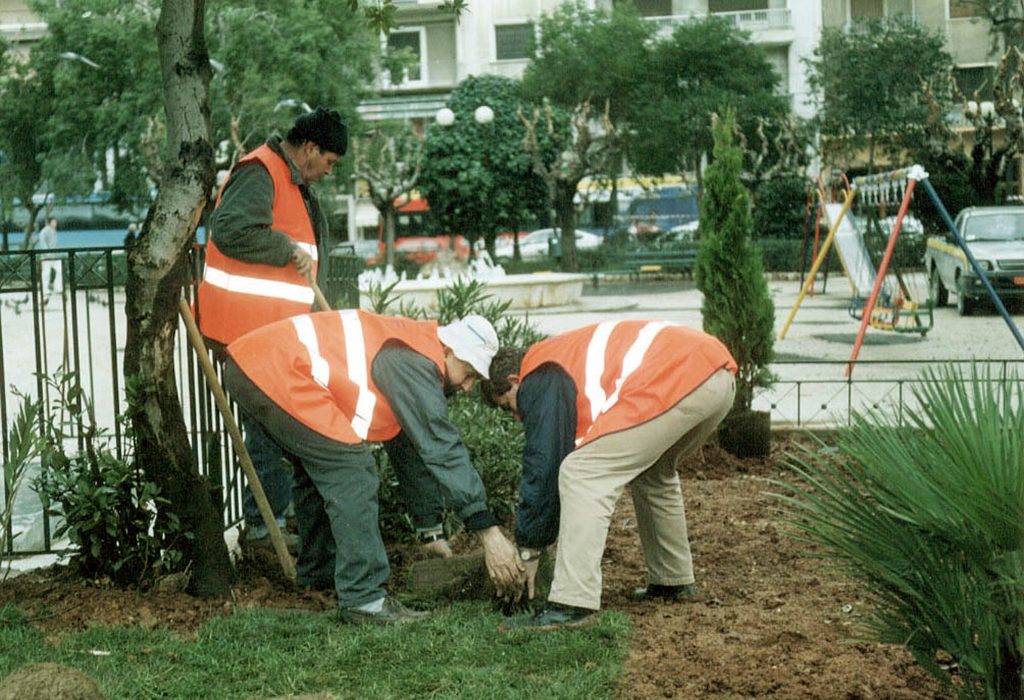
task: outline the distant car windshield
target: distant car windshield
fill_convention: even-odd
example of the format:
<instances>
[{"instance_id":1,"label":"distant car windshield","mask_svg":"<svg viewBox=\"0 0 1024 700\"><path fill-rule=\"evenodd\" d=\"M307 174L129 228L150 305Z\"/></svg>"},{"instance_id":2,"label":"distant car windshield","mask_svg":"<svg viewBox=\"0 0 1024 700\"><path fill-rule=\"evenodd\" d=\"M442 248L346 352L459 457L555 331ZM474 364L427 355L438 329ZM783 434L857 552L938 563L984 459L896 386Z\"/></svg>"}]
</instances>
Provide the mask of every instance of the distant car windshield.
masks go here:
<instances>
[{"instance_id":1,"label":"distant car windshield","mask_svg":"<svg viewBox=\"0 0 1024 700\"><path fill-rule=\"evenodd\" d=\"M1003 213L981 214L969 216L965 222L962 233L967 241L989 240L996 241L1024 240L1024 211L1015 213Z\"/></svg>"}]
</instances>

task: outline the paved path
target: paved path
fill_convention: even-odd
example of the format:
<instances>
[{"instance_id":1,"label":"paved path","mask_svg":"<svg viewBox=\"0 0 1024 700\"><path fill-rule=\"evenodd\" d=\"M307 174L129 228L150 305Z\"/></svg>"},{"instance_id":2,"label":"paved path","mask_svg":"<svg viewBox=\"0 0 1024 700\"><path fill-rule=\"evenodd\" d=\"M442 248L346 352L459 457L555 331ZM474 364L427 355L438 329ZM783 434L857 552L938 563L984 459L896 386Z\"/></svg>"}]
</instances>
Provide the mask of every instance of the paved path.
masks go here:
<instances>
[{"instance_id":1,"label":"paved path","mask_svg":"<svg viewBox=\"0 0 1024 700\"><path fill-rule=\"evenodd\" d=\"M952 306L935 311L933 329L925 336L868 329L854 372L852 386L845 381L844 371L861 323L849 315L850 288L846 278L831 278L824 294L819 283L815 297L805 297L784 339L775 340L776 364L773 369L780 379L772 391L761 394L754 407L773 411L773 425L821 426L845 421L848 409L910 400L908 385L918 378L926 365L942 361L999 360L1024 363L1024 355L1002 318L991 309L978 316L959 317ZM550 334L613 318L650 318L663 319L698 328L702 325L701 305L704 299L692 283L675 281L630 285L608 284L597 289L587 286L579 304L523 313L543 331ZM768 285L775 304L776 334L781 330L792 309L801 287L798 280L775 281ZM1024 317L1016 315L1013 320L1020 326Z\"/></svg>"}]
</instances>

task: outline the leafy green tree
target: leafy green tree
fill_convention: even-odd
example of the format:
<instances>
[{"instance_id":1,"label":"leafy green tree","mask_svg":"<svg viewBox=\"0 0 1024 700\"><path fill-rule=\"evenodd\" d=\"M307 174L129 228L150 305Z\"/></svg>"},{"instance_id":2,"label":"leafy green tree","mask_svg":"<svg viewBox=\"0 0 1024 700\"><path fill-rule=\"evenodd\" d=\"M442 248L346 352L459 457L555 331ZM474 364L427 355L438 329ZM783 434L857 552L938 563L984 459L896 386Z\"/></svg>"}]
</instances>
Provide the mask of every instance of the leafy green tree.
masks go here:
<instances>
[{"instance_id":1,"label":"leafy green tree","mask_svg":"<svg viewBox=\"0 0 1024 700\"><path fill-rule=\"evenodd\" d=\"M524 71L522 80L524 99L539 105L545 98L564 108L571 109L587 100L596 105L609 104L609 116L614 124L628 114L630 102L643 90L637 87L646 81L645 67L650 44L657 28L653 23L643 20L629 3L619 3L610 13L601 9L591 10L580 0L563 3L553 14L543 16L539 24L536 55Z\"/></svg>"},{"instance_id":2,"label":"leafy green tree","mask_svg":"<svg viewBox=\"0 0 1024 700\"><path fill-rule=\"evenodd\" d=\"M704 19L680 24L670 38L655 44L645 65L644 93L633 96L627 115L631 128L625 140L629 161L641 172L654 175L686 171L699 171L700 163L712 150L711 114L727 107L734 109L743 133L755 134L759 118L780 128L788 126L789 101L778 93L779 78L762 47L749 41L749 37L720 18L711 16Z\"/></svg>"},{"instance_id":3,"label":"leafy green tree","mask_svg":"<svg viewBox=\"0 0 1024 700\"><path fill-rule=\"evenodd\" d=\"M647 92L645 86L650 76L647 70L649 52L656 30L655 24L641 18L631 3L618 3L611 12L588 8L586 2L564 2L554 13L543 16L539 24L536 55L525 70L522 81L524 97L535 105L548 101L570 112L585 102L599 108L607 105L608 119L620 131L627 130L626 122L635 102L644 99ZM605 171L594 175L606 177L611 184L612 210L617 210L617 178L623 169L623 154L620 142L605 160Z\"/></svg>"},{"instance_id":4,"label":"leafy green tree","mask_svg":"<svg viewBox=\"0 0 1024 700\"><path fill-rule=\"evenodd\" d=\"M44 165L40 155L47 149L49 133L45 127L45 119L40 116L51 113L53 101L52 81L48 77L48 72L39 68L30 60L27 64L15 63L10 71L0 76L0 189L6 202L13 204L16 198L28 213L22 245L27 248L30 233L34 230L37 218L44 205L34 200L37 193L47 194Z\"/></svg>"},{"instance_id":5,"label":"leafy green tree","mask_svg":"<svg viewBox=\"0 0 1024 700\"><path fill-rule=\"evenodd\" d=\"M752 226L750 197L741 180L742 151L733 142L734 117L731 111L726 111L725 116L714 124L714 162L707 168L700 211L701 237L695 269L696 285L703 295L702 310L704 330L720 339L730 351L738 364L737 386L733 412L750 411L755 387L770 385L769 366L774 356L774 307L769 293L761 259L751 240Z\"/></svg>"},{"instance_id":6,"label":"leafy green tree","mask_svg":"<svg viewBox=\"0 0 1024 700\"><path fill-rule=\"evenodd\" d=\"M135 211L148 207L156 174L146 152L152 152L153 124L159 115L160 101L156 47L153 38L154 11L151 5L120 0L71 0L61 3L35 2L32 7L48 25L48 33L31 50L31 63L44 67L52 82L51 108L44 118L49 141L35 156L43 162L49 190L59 197L91 194L96 183L111 193L113 203L125 210Z\"/></svg>"},{"instance_id":7,"label":"leafy green tree","mask_svg":"<svg viewBox=\"0 0 1024 700\"><path fill-rule=\"evenodd\" d=\"M863 631L874 640L905 646L925 669L954 688L960 697L1021 700L1024 665L1024 519L1020 518L1024 494L1024 386L1018 376L999 377L980 371L947 367L926 372L914 389L918 411L875 411L853 415L852 426L837 435L838 456L811 448L789 464L797 476L797 483L777 482L786 519L795 527L794 536L817 547L814 555L830 561L863 589L872 609ZM939 665L939 654L951 656L954 663Z\"/></svg>"},{"instance_id":8,"label":"leafy green tree","mask_svg":"<svg viewBox=\"0 0 1024 700\"><path fill-rule=\"evenodd\" d=\"M442 232L465 235L472 245L481 235L492 258L496 234L502 231L517 231L527 222L533 220L544 207L546 191L543 183L533 171L531 159L521 146L527 133L517 115L525 107L517 80L492 75L467 77L453 92L446 105L456 116L451 126L432 125L427 132L419 188L429 203L434 225ZM489 107L494 117L489 123L479 123L475 117L477 108Z\"/></svg>"},{"instance_id":9,"label":"leafy green tree","mask_svg":"<svg viewBox=\"0 0 1024 700\"><path fill-rule=\"evenodd\" d=\"M275 129L284 133L302 108L302 103L312 107L323 104L339 111L347 125L358 124L356 108L361 99L367 97L375 74L373 62L379 51L379 40L365 22L357 21L360 11L334 0L301 0L285 3L254 3L243 0L226 0L211 6L208 19L210 52L216 66L210 88L215 144L231 144L218 167L225 167L263 142ZM340 160L334 182L348 183L351 159Z\"/></svg>"},{"instance_id":10,"label":"leafy green tree","mask_svg":"<svg viewBox=\"0 0 1024 700\"><path fill-rule=\"evenodd\" d=\"M940 105L949 105L950 93L948 75L953 66L952 59L944 49L944 37L908 18L897 16L893 18L856 20L846 29L825 28L813 59L807 60L809 85L814 95L817 111L814 121L825 141L823 150L833 158L853 159L858 153L867 152L868 169L872 172L880 154L896 155L902 149L921 140L929 123L929 108L932 98Z\"/></svg>"},{"instance_id":11,"label":"leafy green tree","mask_svg":"<svg viewBox=\"0 0 1024 700\"><path fill-rule=\"evenodd\" d=\"M785 175L762 182L757 188L754 198L753 221L753 232L756 238L778 238L799 239L804 233L808 195L814 196L811 183L806 178L794 175Z\"/></svg>"}]
</instances>

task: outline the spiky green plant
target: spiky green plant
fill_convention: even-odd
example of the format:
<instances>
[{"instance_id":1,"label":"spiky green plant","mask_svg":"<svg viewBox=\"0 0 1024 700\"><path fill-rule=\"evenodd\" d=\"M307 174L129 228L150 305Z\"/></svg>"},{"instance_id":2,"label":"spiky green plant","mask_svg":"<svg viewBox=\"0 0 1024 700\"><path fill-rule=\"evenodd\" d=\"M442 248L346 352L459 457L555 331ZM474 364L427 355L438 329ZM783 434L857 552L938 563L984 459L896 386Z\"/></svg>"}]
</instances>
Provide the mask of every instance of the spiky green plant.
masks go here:
<instances>
[{"instance_id":1,"label":"spiky green plant","mask_svg":"<svg viewBox=\"0 0 1024 700\"><path fill-rule=\"evenodd\" d=\"M798 477L796 483L776 482L785 519L795 527L795 536L820 548L814 555L824 557L862 586L874 606L865 630L874 640L905 645L923 667L948 682L959 676L961 696L1021 700L1024 651L1024 387L1017 376L997 378L974 367L968 372L952 367L927 371L914 391L920 410L906 414L903 426L894 414L878 411L855 415L851 427L838 433L838 453L831 455L809 449L788 465ZM938 654L947 654L956 662L951 674L937 662Z\"/></svg>"},{"instance_id":2,"label":"spiky green plant","mask_svg":"<svg viewBox=\"0 0 1024 700\"><path fill-rule=\"evenodd\" d=\"M6 578L10 569L10 562L7 558L8 550L12 548L13 540L18 534L12 532L12 523L15 500L31 463L39 458L44 444L39 436L38 421L42 404L14 390L21 400L21 405L10 431L8 458L3 461L3 498L0 504L0 581Z\"/></svg>"}]
</instances>

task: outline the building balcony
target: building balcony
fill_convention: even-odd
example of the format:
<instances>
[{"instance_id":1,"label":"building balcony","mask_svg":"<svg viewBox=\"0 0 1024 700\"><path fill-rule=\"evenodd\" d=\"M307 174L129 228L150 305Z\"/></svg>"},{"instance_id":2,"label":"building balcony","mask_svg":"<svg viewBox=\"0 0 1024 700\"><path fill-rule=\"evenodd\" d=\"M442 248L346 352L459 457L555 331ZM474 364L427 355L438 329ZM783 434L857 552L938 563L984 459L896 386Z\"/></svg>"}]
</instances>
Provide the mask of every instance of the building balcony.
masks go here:
<instances>
[{"instance_id":1,"label":"building balcony","mask_svg":"<svg viewBox=\"0 0 1024 700\"><path fill-rule=\"evenodd\" d=\"M792 11L787 8L777 8L745 11L713 13L713 15L726 21L733 27L751 33L754 42L760 44L783 44L793 41L793 33ZM645 18L657 25L659 34L669 36L676 26L683 23L702 20L712 13L687 13L686 14Z\"/></svg>"}]
</instances>

